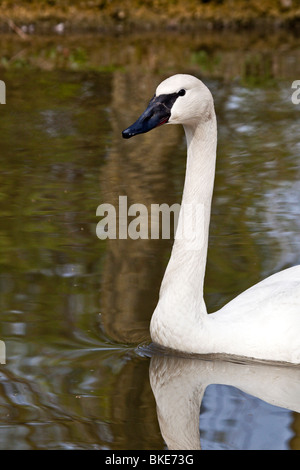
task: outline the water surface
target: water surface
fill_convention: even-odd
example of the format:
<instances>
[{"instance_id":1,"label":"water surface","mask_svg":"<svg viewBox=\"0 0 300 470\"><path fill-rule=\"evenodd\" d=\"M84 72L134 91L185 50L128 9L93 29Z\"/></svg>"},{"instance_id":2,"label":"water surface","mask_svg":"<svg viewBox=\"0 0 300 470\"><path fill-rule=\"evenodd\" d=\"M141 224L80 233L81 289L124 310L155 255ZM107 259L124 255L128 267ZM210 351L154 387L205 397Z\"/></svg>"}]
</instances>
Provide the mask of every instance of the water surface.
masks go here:
<instances>
[{"instance_id":1,"label":"water surface","mask_svg":"<svg viewBox=\"0 0 300 470\"><path fill-rule=\"evenodd\" d=\"M167 446L156 412L156 403L149 380L149 322L157 301L159 287L172 245L172 240L99 240L96 235L96 209L100 203L117 204L120 195L127 196L129 205L135 203L151 204L180 202L184 176L186 148L182 128L168 125L129 141L122 140L121 131L135 120L151 97L157 84L165 77L180 70L175 54L166 59L167 48L163 48L160 56L155 48L157 41L134 40L129 46L124 39L114 39L108 51L107 40L97 42L103 62L94 68L83 38L76 43L75 54L59 49L58 38L41 43L35 56L30 46L19 46L7 39L1 75L7 86L7 104L0 109L1 142L0 237L0 337L6 344L6 365L0 365L0 449L163 449ZM208 310L213 311L257 281L281 269L300 263L300 187L299 140L300 108L291 102L291 88L299 51L292 47L283 52L271 47L268 53L250 50L243 63L241 51L221 51L219 46L200 48L200 38L193 38L195 49L188 52L187 43L178 41L177 54L185 58L184 69L201 77L214 93L219 130L218 156L205 290ZM200 434L201 449L299 449L300 418L298 413L267 403L232 384L221 382L208 384L201 403ZM122 63L119 45L124 41L127 64ZM61 39L62 47L75 48Z\"/></svg>"}]
</instances>

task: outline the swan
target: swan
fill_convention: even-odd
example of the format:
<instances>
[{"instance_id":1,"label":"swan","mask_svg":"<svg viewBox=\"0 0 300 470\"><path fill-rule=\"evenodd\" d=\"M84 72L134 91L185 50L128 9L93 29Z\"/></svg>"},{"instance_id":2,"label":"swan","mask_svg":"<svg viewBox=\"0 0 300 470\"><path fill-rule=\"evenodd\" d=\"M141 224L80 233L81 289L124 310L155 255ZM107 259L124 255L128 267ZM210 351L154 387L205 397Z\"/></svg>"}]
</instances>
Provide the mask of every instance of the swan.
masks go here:
<instances>
[{"instance_id":1,"label":"swan","mask_svg":"<svg viewBox=\"0 0 300 470\"><path fill-rule=\"evenodd\" d=\"M171 254L161 285L158 302L151 319L150 328L151 339L154 343L169 349L191 354L213 354L243 357L254 360L300 364L300 265L288 268L263 280L236 297L218 311L208 314L203 296L203 289L207 255L211 206L215 171L217 140L217 124L212 94L200 79L186 74L176 74L161 82L147 108L136 122L122 132L123 138L127 139L165 124L183 124L187 145L187 155L186 172L181 206L175 238ZM192 227L191 218L195 217L192 210L184 211L185 206L196 210L198 244L193 245L188 237L176 235L184 233L184 227Z\"/></svg>"}]
</instances>

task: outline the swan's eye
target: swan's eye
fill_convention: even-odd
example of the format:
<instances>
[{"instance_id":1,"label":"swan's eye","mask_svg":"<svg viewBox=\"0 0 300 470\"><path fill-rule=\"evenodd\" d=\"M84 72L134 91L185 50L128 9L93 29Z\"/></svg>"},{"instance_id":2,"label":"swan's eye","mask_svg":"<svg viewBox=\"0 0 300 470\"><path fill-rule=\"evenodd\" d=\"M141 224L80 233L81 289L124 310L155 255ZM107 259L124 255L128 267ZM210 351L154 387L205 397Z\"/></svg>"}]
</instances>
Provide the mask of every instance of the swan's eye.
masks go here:
<instances>
[{"instance_id":1,"label":"swan's eye","mask_svg":"<svg viewBox=\"0 0 300 470\"><path fill-rule=\"evenodd\" d=\"M179 96L184 96L186 94L186 90L185 89L181 89L178 93Z\"/></svg>"}]
</instances>

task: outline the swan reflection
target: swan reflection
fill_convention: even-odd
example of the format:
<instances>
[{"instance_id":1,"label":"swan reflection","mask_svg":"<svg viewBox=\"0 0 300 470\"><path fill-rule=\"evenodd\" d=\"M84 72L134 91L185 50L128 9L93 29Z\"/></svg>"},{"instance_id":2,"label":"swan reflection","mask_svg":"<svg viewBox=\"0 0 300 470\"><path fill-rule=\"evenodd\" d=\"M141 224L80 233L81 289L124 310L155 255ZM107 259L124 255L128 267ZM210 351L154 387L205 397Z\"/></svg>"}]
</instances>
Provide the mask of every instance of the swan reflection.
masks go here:
<instances>
[{"instance_id":1,"label":"swan reflection","mask_svg":"<svg viewBox=\"0 0 300 470\"><path fill-rule=\"evenodd\" d=\"M158 419L162 435L169 450L196 450L201 448L200 440L199 419L200 408L205 391L209 385L214 384L229 385L272 405L293 411L300 412L300 368L258 363L239 363L216 360L204 360L195 358L155 355L151 357L150 370L150 382L156 402Z\"/></svg>"},{"instance_id":2,"label":"swan reflection","mask_svg":"<svg viewBox=\"0 0 300 470\"><path fill-rule=\"evenodd\" d=\"M290 267L276 273L252 286L212 314L208 316L203 293L208 243L212 196L214 184L217 142L217 124L212 94L203 82L194 76L183 74L176 74L161 82L143 114L129 127L122 132L123 137L128 139L136 135L145 133L163 124L183 124L187 145L187 159L185 180L175 239L169 261L161 284L159 300L151 318L150 331L152 340L159 345L186 353L206 354L219 353L263 360L300 364L299 332L300 322L299 314L300 298L300 265ZM183 208L188 208L186 218Z\"/></svg>"}]
</instances>

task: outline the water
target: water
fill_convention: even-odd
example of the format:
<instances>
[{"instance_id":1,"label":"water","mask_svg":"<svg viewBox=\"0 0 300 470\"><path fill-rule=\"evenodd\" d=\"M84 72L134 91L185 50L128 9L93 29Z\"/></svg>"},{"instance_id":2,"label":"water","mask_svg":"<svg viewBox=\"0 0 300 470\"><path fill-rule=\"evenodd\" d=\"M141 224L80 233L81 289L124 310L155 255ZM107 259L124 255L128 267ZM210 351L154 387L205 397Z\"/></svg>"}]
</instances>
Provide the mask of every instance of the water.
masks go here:
<instances>
[{"instance_id":1,"label":"water","mask_svg":"<svg viewBox=\"0 0 300 470\"><path fill-rule=\"evenodd\" d=\"M0 109L1 146L0 235L0 337L6 344L6 364L0 366L0 449L164 449L169 443L156 410L169 394L156 396L153 384L162 372L172 378L172 368L167 357L150 358L148 328L171 247L171 240L99 240L96 235L96 209L100 203L116 204L120 195L127 195L129 204L180 203L185 168L186 149L181 127L167 126L125 142L120 132L136 119L163 78L183 68L183 56L185 70L202 77L214 94L219 128L218 156L205 291L209 311L215 310L252 284L280 269L300 263L300 223L299 106L291 103L291 83L296 77L299 50L291 44L282 50L271 45L267 52L254 49L243 52L241 46L222 50L217 39L211 38L211 49L202 38L178 38L171 36L159 50L157 39L99 38L95 49L95 38L39 38L35 44L25 45L10 37L3 38L1 79L7 84L7 104ZM201 449L299 449L300 413L263 401L265 391L245 386L238 381L230 363L225 381L217 363L199 360L196 364L198 381L184 395L196 390L198 398L193 415L200 437L194 433L193 439L201 443ZM177 387L186 386L184 375L190 367L180 369ZM237 376L249 376L247 366L240 363ZM298 384L296 372L293 379L285 378L290 389ZM175 404L169 399L171 416L179 405L175 398ZM251 374L260 378L261 369L252 367ZM207 367L214 369L213 381ZM184 430L184 419L177 426Z\"/></svg>"}]
</instances>

